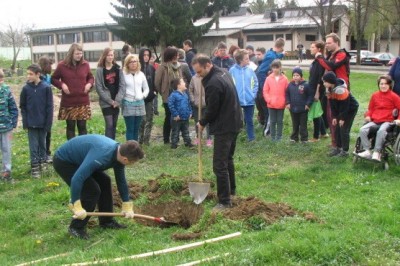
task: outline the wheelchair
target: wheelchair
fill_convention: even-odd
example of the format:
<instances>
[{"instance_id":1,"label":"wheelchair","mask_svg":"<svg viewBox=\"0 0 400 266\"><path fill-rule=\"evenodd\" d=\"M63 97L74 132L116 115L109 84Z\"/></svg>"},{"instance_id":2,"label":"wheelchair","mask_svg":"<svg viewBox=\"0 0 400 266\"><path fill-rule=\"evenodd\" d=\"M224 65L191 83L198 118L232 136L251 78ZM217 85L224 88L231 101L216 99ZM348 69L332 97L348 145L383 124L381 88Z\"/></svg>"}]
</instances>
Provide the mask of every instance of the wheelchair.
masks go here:
<instances>
[{"instance_id":1,"label":"wheelchair","mask_svg":"<svg viewBox=\"0 0 400 266\"><path fill-rule=\"evenodd\" d=\"M360 137L357 138L354 151L353 156L353 163L363 160L371 161L382 164L383 170L388 170L389 168L388 160L390 155L393 154L395 163L396 165L400 165L400 126L398 126L394 123L391 123L390 127L387 130L387 134L381 153L381 162L375 161L365 158L360 157L355 154L354 153L359 153L365 150L362 146ZM373 150L375 143L375 139L378 129L379 131L380 124L375 126L371 127L369 132L368 137L371 143L371 150Z\"/></svg>"}]
</instances>

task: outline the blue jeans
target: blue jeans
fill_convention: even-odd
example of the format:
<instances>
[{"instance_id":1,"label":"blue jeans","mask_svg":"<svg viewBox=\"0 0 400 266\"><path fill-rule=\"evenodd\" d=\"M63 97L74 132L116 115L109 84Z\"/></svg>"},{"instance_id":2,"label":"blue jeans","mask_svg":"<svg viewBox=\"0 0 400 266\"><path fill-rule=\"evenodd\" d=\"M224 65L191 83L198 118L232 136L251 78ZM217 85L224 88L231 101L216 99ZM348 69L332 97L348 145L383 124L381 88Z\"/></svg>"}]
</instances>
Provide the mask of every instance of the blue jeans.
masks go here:
<instances>
[{"instance_id":1,"label":"blue jeans","mask_svg":"<svg viewBox=\"0 0 400 266\"><path fill-rule=\"evenodd\" d=\"M283 125L284 109L274 109L270 108L268 109L269 111L270 127L271 137L273 141L280 141L282 138Z\"/></svg>"},{"instance_id":2,"label":"blue jeans","mask_svg":"<svg viewBox=\"0 0 400 266\"><path fill-rule=\"evenodd\" d=\"M142 116L124 116L125 123L126 127L126 140L133 140L138 141L138 136L141 123L142 119Z\"/></svg>"},{"instance_id":3,"label":"blue jeans","mask_svg":"<svg viewBox=\"0 0 400 266\"><path fill-rule=\"evenodd\" d=\"M46 161L46 135L47 131L43 128L28 128L28 136L30 153L30 157L31 165L36 165Z\"/></svg>"},{"instance_id":4,"label":"blue jeans","mask_svg":"<svg viewBox=\"0 0 400 266\"><path fill-rule=\"evenodd\" d=\"M244 115L244 120L246 127L246 131L248 139L248 141L252 141L255 139L254 132L254 125L253 121L254 111L254 105L249 105L251 106L242 106L243 111Z\"/></svg>"},{"instance_id":5,"label":"blue jeans","mask_svg":"<svg viewBox=\"0 0 400 266\"><path fill-rule=\"evenodd\" d=\"M0 138L2 157L2 163L3 165L2 172L11 172L11 167L12 163L11 158L11 141L10 139L12 135L12 131L11 130L6 132L0 133Z\"/></svg>"}]
</instances>

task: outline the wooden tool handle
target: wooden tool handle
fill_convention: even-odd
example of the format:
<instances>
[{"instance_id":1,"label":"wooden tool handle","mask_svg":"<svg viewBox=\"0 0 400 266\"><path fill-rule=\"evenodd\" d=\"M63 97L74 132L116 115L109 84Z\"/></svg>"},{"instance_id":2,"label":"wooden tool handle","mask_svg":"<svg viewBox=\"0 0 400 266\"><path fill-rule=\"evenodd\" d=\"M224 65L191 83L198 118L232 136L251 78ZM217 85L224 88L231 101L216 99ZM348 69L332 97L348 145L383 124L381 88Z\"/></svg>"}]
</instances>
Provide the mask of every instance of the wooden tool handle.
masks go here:
<instances>
[{"instance_id":1,"label":"wooden tool handle","mask_svg":"<svg viewBox=\"0 0 400 266\"><path fill-rule=\"evenodd\" d=\"M203 178L203 174L202 155L202 131L198 130L198 140L199 138L198 147L198 169L199 173L198 174L198 178L199 182L201 182L203 181L202 176ZM199 98L198 113L198 121L200 121L202 117L202 89L201 87L199 94L200 100Z\"/></svg>"},{"instance_id":2,"label":"wooden tool handle","mask_svg":"<svg viewBox=\"0 0 400 266\"><path fill-rule=\"evenodd\" d=\"M126 215L122 213L117 213L99 212L87 212L87 216L95 216L112 217L123 217ZM140 214L134 214L134 218L139 218L148 220L157 221L161 219L156 217Z\"/></svg>"}]
</instances>

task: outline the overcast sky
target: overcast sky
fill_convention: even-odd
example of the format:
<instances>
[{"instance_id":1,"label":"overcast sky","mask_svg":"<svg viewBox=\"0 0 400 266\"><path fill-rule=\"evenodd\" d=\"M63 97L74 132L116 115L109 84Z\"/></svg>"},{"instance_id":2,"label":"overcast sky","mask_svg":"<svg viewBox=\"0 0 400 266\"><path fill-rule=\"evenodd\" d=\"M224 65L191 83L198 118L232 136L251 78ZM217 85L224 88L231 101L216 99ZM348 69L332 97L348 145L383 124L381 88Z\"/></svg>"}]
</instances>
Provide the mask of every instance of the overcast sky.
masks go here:
<instances>
[{"instance_id":1,"label":"overcast sky","mask_svg":"<svg viewBox=\"0 0 400 266\"><path fill-rule=\"evenodd\" d=\"M30 26L34 25L36 29L41 28L57 27L66 26L110 22L114 21L109 17L109 12L115 12L110 3L117 3L117 0L3 0L2 11L0 17L0 27L4 28L9 24L16 26L17 25L21 25ZM312 3L315 1L313 0L300 0L301 4Z\"/></svg>"}]
</instances>

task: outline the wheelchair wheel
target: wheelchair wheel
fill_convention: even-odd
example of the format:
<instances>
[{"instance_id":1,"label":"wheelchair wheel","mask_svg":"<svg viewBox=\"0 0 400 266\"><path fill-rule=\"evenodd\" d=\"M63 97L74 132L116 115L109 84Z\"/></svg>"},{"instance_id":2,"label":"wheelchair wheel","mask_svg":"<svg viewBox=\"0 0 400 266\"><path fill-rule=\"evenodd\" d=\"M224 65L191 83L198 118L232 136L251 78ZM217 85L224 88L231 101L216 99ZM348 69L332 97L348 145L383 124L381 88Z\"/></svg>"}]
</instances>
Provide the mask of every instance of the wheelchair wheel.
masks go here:
<instances>
[{"instance_id":1,"label":"wheelchair wheel","mask_svg":"<svg viewBox=\"0 0 400 266\"><path fill-rule=\"evenodd\" d=\"M396 165L400 165L400 134L399 134L396 139L393 149L393 153Z\"/></svg>"}]
</instances>

